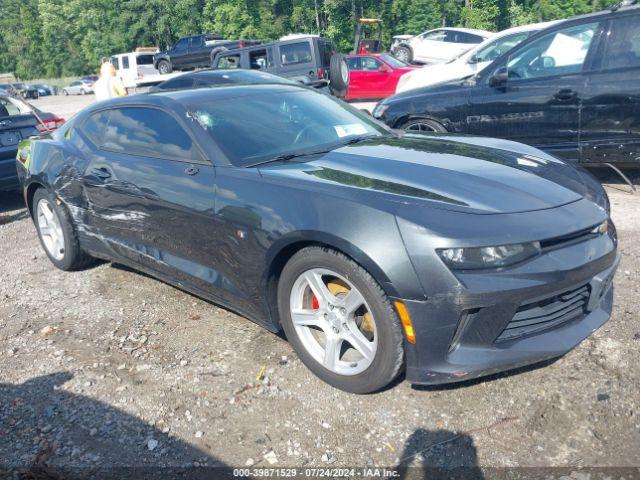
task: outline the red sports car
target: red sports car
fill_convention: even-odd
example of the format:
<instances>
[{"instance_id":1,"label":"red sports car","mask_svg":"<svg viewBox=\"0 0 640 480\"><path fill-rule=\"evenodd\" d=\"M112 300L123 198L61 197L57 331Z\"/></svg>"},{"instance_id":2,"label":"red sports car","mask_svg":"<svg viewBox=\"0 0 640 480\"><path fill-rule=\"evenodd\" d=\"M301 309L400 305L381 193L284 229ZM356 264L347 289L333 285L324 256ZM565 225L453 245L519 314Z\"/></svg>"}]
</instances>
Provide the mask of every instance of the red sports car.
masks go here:
<instances>
[{"instance_id":1,"label":"red sports car","mask_svg":"<svg viewBox=\"0 0 640 480\"><path fill-rule=\"evenodd\" d=\"M401 76L414 68L388 54L370 54L357 54L347 55L346 59L350 72L350 81L346 100L365 99L378 99L385 98L394 94L398 82Z\"/></svg>"}]
</instances>

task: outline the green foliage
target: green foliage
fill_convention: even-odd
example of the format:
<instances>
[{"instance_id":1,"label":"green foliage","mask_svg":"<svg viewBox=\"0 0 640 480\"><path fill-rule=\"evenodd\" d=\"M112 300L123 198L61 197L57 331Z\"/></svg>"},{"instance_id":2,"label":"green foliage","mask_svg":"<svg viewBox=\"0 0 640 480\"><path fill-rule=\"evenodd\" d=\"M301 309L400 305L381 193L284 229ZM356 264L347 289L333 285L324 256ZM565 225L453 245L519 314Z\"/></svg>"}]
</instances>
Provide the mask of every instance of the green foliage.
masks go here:
<instances>
[{"instance_id":1,"label":"green foliage","mask_svg":"<svg viewBox=\"0 0 640 480\"><path fill-rule=\"evenodd\" d=\"M341 52L352 50L357 18L374 17L384 19L384 45L389 45L393 34L414 34L442 26L458 26L496 30L538 21L561 18L602 8L607 0L0 0L0 72L14 72L19 78L54 77L78 75L96 72L103 57L132 50L139 46L158 46L163 49L182 36L204 32L219 33L229 38L246 38L272 40L290 33L317 33L332 38Z\"/></svg>"}]
</instances>

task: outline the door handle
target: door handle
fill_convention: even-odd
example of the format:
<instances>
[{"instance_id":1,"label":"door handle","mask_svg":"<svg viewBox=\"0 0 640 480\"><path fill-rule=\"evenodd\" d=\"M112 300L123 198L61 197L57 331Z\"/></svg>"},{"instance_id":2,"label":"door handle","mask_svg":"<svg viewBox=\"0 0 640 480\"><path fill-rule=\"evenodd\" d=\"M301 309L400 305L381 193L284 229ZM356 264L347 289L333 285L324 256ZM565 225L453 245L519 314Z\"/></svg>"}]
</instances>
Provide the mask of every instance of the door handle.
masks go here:
<instances>
[{"instance_id":1,"label":"door handle","mask_svg":"<svg viewBox=\"0 0 640 480\"><path fill-rule=\"evenodd\" d=\"M188 167L184 170L185 174L192 176L197 174L199 171L199 169L197 167L191 166L189 167Z\"/></svg>"},{"instance_id":2,"label":"door handle","mask_svg":"<svg viewBox=\"0 0 640 480\"><path fill-rule=\"evenodd\" d=\"M575 99L577 97L577 93L573 90L569 89L561 89L561 90L557 92L554 96L557 100L561 100L563 101Z\"/></svg>"},{"instance_id":3,"label":"door handle","mask_svg":"<svg viewBox=\"0 0 640 480\"><path fill-rule=\"evenodd\" d=\"M111 178L111 174L109 170L106 168L103 167L99 168L94 168L90 171L91 175L103 180L106 180Z\"/></svg>"}]
</instances>

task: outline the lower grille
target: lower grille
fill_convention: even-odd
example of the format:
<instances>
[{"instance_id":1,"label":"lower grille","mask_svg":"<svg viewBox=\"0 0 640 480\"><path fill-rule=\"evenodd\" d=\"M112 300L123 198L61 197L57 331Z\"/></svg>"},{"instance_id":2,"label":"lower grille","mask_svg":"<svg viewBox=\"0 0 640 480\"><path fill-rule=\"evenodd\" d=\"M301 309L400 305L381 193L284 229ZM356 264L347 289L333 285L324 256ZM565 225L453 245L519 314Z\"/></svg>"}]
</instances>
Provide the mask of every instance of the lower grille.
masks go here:
<instances>
[{"instance_id":1,"label":"lower grille","mask_svg":"<svg viewBox=\"0 0 640 480\"><path fill-rule=\"evenodd\" d=\"M590 292L589 284L584 286L574 289L544 300L520 306L511 320L496 340L497 342L509 340L544 330L575 319L585 314Z\"/></svg>"}]
</instances>

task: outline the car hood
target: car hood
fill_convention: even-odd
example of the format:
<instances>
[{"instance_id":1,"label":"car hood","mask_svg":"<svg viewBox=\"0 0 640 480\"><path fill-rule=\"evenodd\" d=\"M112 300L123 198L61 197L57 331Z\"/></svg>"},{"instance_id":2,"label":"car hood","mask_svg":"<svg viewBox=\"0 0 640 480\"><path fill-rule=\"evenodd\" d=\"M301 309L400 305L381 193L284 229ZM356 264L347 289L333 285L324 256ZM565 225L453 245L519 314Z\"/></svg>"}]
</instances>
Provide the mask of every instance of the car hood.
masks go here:
<instances>
[{"instance_id":1,"label":"car hood","mask_svg":"<svg viewBox=\"0 0 640 480\"><path fill-rule=\"evenodd\" d=\"M465 61L453 61L453 62L428 66L412 70L405 75L404 82L398 91L403 92L432 86L446 82L458 81L453 83L460 84L460 79L470 76L474 73L473 68Z\"/></svg>"},{"instance_id":2,"label":"car hood","mask_svg":"<svg viewBox=\"0 0 640 480\"><path fill-rule=\"evenodd\" d=\"M588 195L588 189L575 167L528 146L502 140L473 137L442 135L406 135L402 137L383 137L340 148L304 161L264 165L259 168L264 177L283 179L287 185L311 182L318 187L348 194L352 198L356 195L372 195L390 201L479 214L513 213L553 208L575 202Z\"/></svg>"},{"instance_id":3,"label":"car hood","mask_svg":"<svg viewBox=\"0 0 640 480\"><path fill-rule=\"evenodd\" d=\"M458 76L454 79L441 81L439 83L433 84L427 86L406 91L387 98L381 101L378 105L387 104L392 104L396 102L402 102L406 99L412 99L417 95L421 95L449 93L457 95L465 94L460 92L468 90L470 86L470 81L471 73L466 77ZM438 66L442 66L445 64L438 64Z\"/></svg>"}]
</instances>

